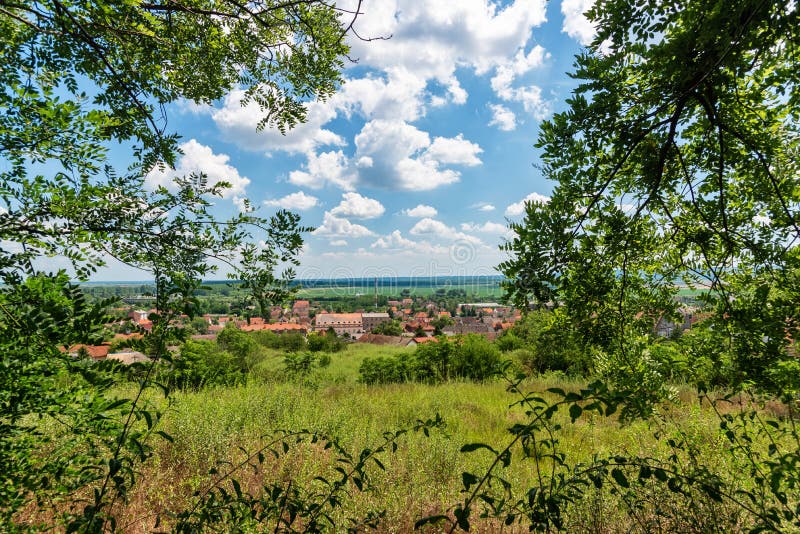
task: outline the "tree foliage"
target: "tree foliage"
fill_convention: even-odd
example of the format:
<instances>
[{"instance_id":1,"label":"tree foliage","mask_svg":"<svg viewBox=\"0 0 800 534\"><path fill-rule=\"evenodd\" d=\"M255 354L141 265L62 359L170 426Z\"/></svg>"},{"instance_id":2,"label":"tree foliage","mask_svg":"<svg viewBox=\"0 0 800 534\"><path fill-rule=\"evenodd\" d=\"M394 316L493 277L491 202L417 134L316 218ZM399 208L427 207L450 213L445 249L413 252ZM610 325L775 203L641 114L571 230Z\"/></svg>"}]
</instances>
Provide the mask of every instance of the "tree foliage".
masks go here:
<instances>
[{"instance_id":1,"label":"tree foliage","mask_svg":"<svg viewBox=\"0 0 800 534\"><path fill-rule=\"evenodd\" d=\"M465 379L479 381L488 380L500 370L500 350L483 336L476 334L458 335L452 340L445 336L438 337L433 341L417 345L414 353L409 355L399 354L392 357L368 357L363 360L359 370L359 381L367 384L400 383L410 381L426 382L434 384L453 379Z\"/></svg>"},{"instance_id":2,"label":"tree foliage","mask_svg":"<svg viewBox=\"0 0 800 534\"><path fill-rule=\"evenodd\" d=\"M509 391L518 394L527 421L513 426L505 449L480 443L466 445L461 452L488 450L494 459L486 473L462 473L465 499L451 508L452 516L433 516L418 523L449 521L449 531L468 529L475 514L544 531L566 529L569 509L601 489L622 497L632 529L647 532L659 528L706 531L747 530L753 532L793 530L798 526L796 395L796 359L788 349L798 332L797 240L799 112L797 31L800 16L794 3L747 0L740 2L636 2L601 0L587 13L598 29L594 42L577 59L573 76L579 81L566 110L543 123L540 142L544 175L556 182L550 202L528 204L523 222L510 225L516 235L505 247L513 256L500 267L508 279L504 289L521 308L551 303L592 354L594 367L602 379L579 391L547 390L557 401L521 390L522 378L509 379ZM666 458L632 457L623 453L597 454L587 463L571 462L567 451L559 450L556 412L567 407L572 424L587 413L604 417L618 412L623 420L647 416L650 424L668 427L669 417L655 408L668 392L665 381L690 375L699 385L747 388L779 397L789 421L775 421L755 407L759 398L740 394L730 409L733 395L699 398L715 411L728 460L719 466L700 455L691 431L657 432L670 450ZM682 284L700 290L706 321L676 340L654 341L653 330L659 320L675 316L677 291ZM514 493L501 473L511 462L515 449L534 460L535 478L526 491ZM731 477L730 465L741 466Z\"/></svg>"},{"instance_id":3,"label":"tree foliage","mask_svg":"<svg viewBox=\"0 0 800 534\"><path fill-rule=\"evenodd\" d=\"M0 153L7 164L0 175L0 198L5 206L0 215L0 238L18 245L3 248L0 263L3 273L28 264L44 254L61 253L74 260L81 274L87 274L102 257L108 238L147 234L136 226L146 220L152 224L184 203L196 203L198 196L209 192L201 176L188 177L180 194L162 200L149 198L142 190L142 178L155 164L170 165L175 162L178 136L167 131L164 105L184 99L207 104L235 89L243 92L245 102L256 102L264 113L261 125L288 128L304 119L306 100L326 97L334 92L347 48L343 40L349 21L339 9L319 1L284 2L264 0L244 4L227 0L194 0L162 2L77 2L54 0L32 3L0 1L0 55L4 67L0 72ZM113 141L132 145L134 164L123 176L108 166L108 148ZM43 164L56 170L50 175L38 172Z\"/></svg>"},{"instance_id":4,"label":"tree foliage","mask_svg":"<svg viewBox=\"0 0 800 534\"><path fill-rule=\"evenodd\" d=\"M282 1L176 0L147 2L46 0L39 2L0 1L0 282L0 342L3 373L0 379L0 521L11 530L27 528L18 520L20 509L36 510L29 527L91 532L116 529L114 506L125 500L136 479L136 465L149 457L148 439L156 433L160 413L145 400L160 362L173 359L166 347L183 342L186 333L173 325L179 314L196 314L199 283L222 262L235 267L245 242L261 242L256 261L245 266L246 272L274 270L275 260L292 262L302 242L297 216L283 212L266 219L246 211L226 222L215 219L210 198L222 195L228 183L210 184L202 173L178 178L172 188L147 189L143 178L156 166L173 166L179 153L178 134L168 130L166 106L184 101L207 105L233 91L261 109L260 126L285 130L305 120L305 102L330 96L337 86L347 49L344 39L356 14L319 0ZM133 370L140 386L132 399L114 398L107 392L122 375L109 367L72 359L64 351L73 344L101 342L106 302L90 304L64 273L50 274L52 256L68 258L77 277L85 279L110 257L151 273L155 287L153 328L136 347L151 356L151 363ZM189 345L184 363L206 368L179 371L165 382L193 385L209 380L210 366L230 363L226 353L209 355L202 345ZM130 166L116 169L110 157L111 150L130 150ZM236 364L248 366L247 358L239 354Z\"/></svg>"},{"instance_id":5,"label":"tree foliage","mask_svg":"<svg viewBox=\"0 0 800 534\"><path fill-rule=\"evenodd\" d=\"M565 110L544 123L538 145L542 150L543 173L556 183L549 203L528 205L524 221L510 225L517 235L505 247L514 257L500 267L510 280L505 289L520 306L527 307L530 299L563 305L585 340L622 365L629 365L637 352L626 340L649 334L658 318L674 316L676 288L683 283L706 291L706 306L713 311L714 328L724 335L724 348L733 354L731 383L777 387L769 370L786 357L787 340L797 335L797 222L800 91L798 87L797 10L794 4L756 0L740 2L633 3L613 0L597 2L589 14L599 29L593 45L577 58L574 75L579 83Z\"/></svg>"},{"instance_id":6,"label":"tree foliage","mask_svg":"<svg viewBox=\"0 0 800 534\"><path fill-rule=\"evenodd\" d=\"M574 376L588 376L594 371L591 360L590 350L580 337L563 308L559 308L551 312L547 310L536 310L529 313L517 322L497 339L496 346L505 352L515 351L513 353L526 370L536 373L542 373L548 371L562 371Z\"/></svg>"}]
</instances>

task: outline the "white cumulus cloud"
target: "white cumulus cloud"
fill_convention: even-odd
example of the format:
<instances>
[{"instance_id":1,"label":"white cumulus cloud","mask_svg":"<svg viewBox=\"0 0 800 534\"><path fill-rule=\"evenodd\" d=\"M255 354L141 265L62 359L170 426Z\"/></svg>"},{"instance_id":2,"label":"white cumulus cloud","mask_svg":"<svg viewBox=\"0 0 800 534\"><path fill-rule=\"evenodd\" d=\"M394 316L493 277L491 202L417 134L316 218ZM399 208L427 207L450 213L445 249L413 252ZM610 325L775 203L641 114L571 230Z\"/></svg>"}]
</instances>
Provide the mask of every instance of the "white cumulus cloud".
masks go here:
<instances>
[{"instance_id":1,"label":"white cumulus cloud","mask_svg":"<svg viewBox=\"0 0 800 534\"><path fill-rule=\"evenodd\" d=\"M415 248L416 243L408 239L404 238L399 230L394 230L391 234L381 237L371 245L372 248L389 249Z\"/></svg>"},{"instance_id":2,"label":"white cumulus cloud","mask_svg":"<svg viewBox=\"0 0 800 534\"><path fill-rule=\"evenodd\" d=\"M329 212L326 212L323 217L323 224L311 233L315 235L345 238L343 237L357 238L375 235L372 231L362 225L352 223L348 220L343 218L337 217Z\"/></svg>"},{"instance_id":3,"label":"white cumulus cloud","mask_svg":"<svg viewBox=\"0 0 800 534\"><path fill-rule=\"evenodd\" d=\"M362 78L352 78L345 80L339 92L332 98L332 103L344 112L346 116L356 113L368 119L399 119L413 121L421 117L424 113L425 90L427 83L426 79L417 75L403 67L391 67L386 69L386 78L373 74L369 74Z\"/></svg>"},{"instance_id":4,"label":"white cumulus cloud","mask_svg":"<svg viewBox=\"0 0 800 534\"><path fill-rule=\"evenodd\" d=\"M516 78L543 64L550 56L541 46L537 45L526 54L521 50L510 60L497 66L495 75L491 80L491 85L497 96L505 101L521 103L526 112L532 114L538 121L543 119L550 113L550 105L542 97L540 87L533 85L518 87L511 86Z\"/></svg>"},{"instance_id":5,"label":"white cumulus cloud","mask_svg":"<svg viewBox=\"0 0 800 534\"><path fill-rule=\"evenodd\" d=\"M305 170L292 171L289 176L289 182L299 186L319 189L328 184L338 187L346 191L352 190L357 177L349 168L349 161L343 152L339 150L320 153L321 154L309 153Z\"/></svg>"},{"instance_id":6,"label":"white cumulus cloud","mask_svg":"<svg viewBox=\"0 0 800 534\"><path fill-rule=\"evenodd\" d=\"M403 237L399 230L394 230L391 234L378 238L375 242L371 244L371 248L397 252L401 252L415 254L423 254L427 255L436 254L443 254L448 252L448 247L432 244L427 241L416 242L407 238Z\"/></svg>"},{"instance_id":7,"label":"white cumulus cloud","mask_svg":"<svg viewBox=\"0 0 800 534\"><path fill-rule=\"evenodd\" d=\"M469 166L481 165L481 161L477 155L484 151L476 144L464 139L462 134L458 134L455 138L436 137L433 142L427 149L424 155L426 159L432 160L442 164L455 164Z\"/></svg>"},{"instance_id":8,"label":"white cumulus cloud","mask_svg":"<svg viewBox=\"0 0 800 534\"><path fill-rule=\"evenodd\" d=\"M300 191L298 192L289 194L279 199L270 199L263 201L264 205L272 207L278 207L289 210L306 210L318 205L318 198Z\"/></svg>"},{"instance_id":9,"label":"white cumulus cloud","mask_svg":"<svg viewBox=\"0 0 800 534\"><path fill-rule=\"evenodd\" d=\"M453 241L459 240L474 244L481 244L481 240L477 237L460 232L440 221L430 218L423 218L414 225L409 232L411 235L430 235L441 239Z\"/></svg>"},{"instance_id":10,"label":"white cumulus cloud","mask_svg":"<svg viewBox=\"0 0 800 534\"><path fill-rule=\"evenodd\" d=\"M274 128L266 128L257 132L257 127L264 114L256 103L251 102L243 106L244 91L237 89L232 91L225 97L222 108L214 110L212 118L217 126L228 140L245 149L270 153L277 151L292 153L309 153L321 147L330 145L341 146L346 144L344 139L334 132L322 127L337 116L337 110L334 102L311 102L307 104L307 113L306 122L299 124L284 134Z\"/></svg>"},{"instance_id":11,"label":"white cumulus cloud","mask_svg":"<svg viewBox=\"0 0 800 534\"><path fill-rule=\"evenodd\" d=\"M549 203L550 198L535 192L528 195L519 202L510 204L505 211L505 216L518 216L523 214L525 210L525 203L528 202Z\"/></svg>"},{"instance_id":12,"label":"white cumulus cloud","mask_svg":"<svg viewBox=\"0 0 800 534\"><path fill-rule=\"evenodd\" d=\"M502 131L512 131L516 129L516 116L511 110L500 104L489 104L489 107L492 112L492 118L488 124L490 126L495 126Z\"/></svg>"},{"instance_id":13,"label":"white cumulus cloud","mask_svg":"<svg viewBox=\"0 0 800 534\"><path fill-rule=\"evenodd\" d=\"M588 20L583 14L593 7L594 0L562 0L561 7L561 12L564 16L562 31L585 46L590 44L594 38L596 33L596 29L593 23Z\"/></svg>"},{"instance_id":14,"label":"white cumulus cloud","mask_svg":"<svg viewBox=\"0 0 800 534\"><path fill-rule=\"evenodd\" d=\"M461 230L468 232L474 232L494 234L505 234L509 232L507 225L489 221L482 224L478 224L470 222L460 224Z\"/></svg>"},{"instance_id":15,"label":"white cumulus cloud","mask_svg":"<svg viewBox=\"0 0 800 534\"><path fill-rule=\"evenodd\" d=\"M487 212L493 211L496 209L494 205L484 202L481 202L474 204L470 207L477 209L478 211Z\"/></svg>"},{"instance_id":16,"label":"white cumulus cloud","mask_svg":"<svg viewBox=\"0 0 800 534\"><path fill-rule=\"evenodd\" d=\"M386 66L401 66L422 76L437 80L445 86L459 66L471 68L480 75L510 57L529 42L533 29L546 21L546 0L514 0L503 7L490 0L464 0L445 2L438 0L386 0L372 3L364 8L365 13L355 22L359 34L373 36L393 36L389 40L366 42L352 40L352 53L362 64L382 68Z\"/></svg>"},{"instance_id":17,"label":"white cumulus cloud","mask_svg":"<svg viewBox=\"0 0 800 534\"><path fill-rule=\"evenodd\" d=\"M415 207L410 209L403 210L402 213L408 216L417 218L432 217L436 216L438 212L434 207L426 205L420 204Z\"/></svg>"},{"instance_id":18,"label":"white cumulus cloud","mask_svg":"<svg viewBox=\"0 0 800 534\"><path fill-rule=\"evenodd\" d=\"M368 198L354 192L347 192L342 195L342 202L330 211L330 214L340 217L353 217L363 219L371 219L381 216L385 211L384 206L377 200Z\"/></svg>"},{"instance_id":19,"label":"white cumulus cloud","mask_svg":"<svg viewBox=\"0 0 800 534\"><path fill-rule=\"evenodd\" d=\"M192 139L180 145L182 153L175 169L170 169L166 167L155 167L145 176L145 183L152 188L163 186L169 189L174 189L176 178L186 176L193 173L205 173L209 186L222 182L227 182L231 187L224 189L222 194L223 198L230 198L241 207L243 198L250 181L247 177L241 176L236 168L229 164L230 158L227 154L215 154L209 147Z\"/></svg>"},{"instance_id":20,"label":"white cumulus cloud","mask_svg":"<svg viewBox=\"0 0 800 534\"><path fill-rule=\"evenodd\" d=\"M466 140L460 135L453 138L437 137L432 143L429 134L403 121L374 120L365 124L361 132L355 137L356 151L355 161L361 161L368 157L370 165L359 168L359 182L373 187L396 190L430 190L459 181L460 172L444 166L454 164L471 166L481 164L478 155L482 150L478 145Z\"/></svg>"}]
</instances>

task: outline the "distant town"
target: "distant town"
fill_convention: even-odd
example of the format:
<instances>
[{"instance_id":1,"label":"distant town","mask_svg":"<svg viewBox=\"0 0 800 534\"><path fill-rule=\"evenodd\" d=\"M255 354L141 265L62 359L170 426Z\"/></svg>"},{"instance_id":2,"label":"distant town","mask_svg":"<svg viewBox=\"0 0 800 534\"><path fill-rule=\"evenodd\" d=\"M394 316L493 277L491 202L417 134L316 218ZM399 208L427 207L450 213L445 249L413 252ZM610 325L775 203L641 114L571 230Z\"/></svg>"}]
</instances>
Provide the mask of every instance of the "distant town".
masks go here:
<instances>
[{"instance_id":1,"label":"distant town","mask_svg":"<svg viewBox=\"0 0 800 534\"><path fill-rule=\"evenodd\" d=\"M476 334L493 341L522 317L521 310L495 300L481 300L481 296L499 297L499 278L485 276L477 287L472 280L448 278L446 287L437 287L426 280L413 290L427 293L422 295L411 294L412 288L391 286L400 296L380 294L386 285L360 283L356 286L321 284L304 291L316 294L317 298L297 298L282 305L272 305L262 318L245 293L234 283L210 283L199 292L200 312L193 317L181 315L173 319L172 324L187 330L191 339L213 341L226 327L248 332L268 331L277 334L333 334L346 341L351 342L410 347L423 343L436 342L438 336ZM137 341L153 328L153 316L159 312L152 306L156 301L147 284L91 284L84 286L84 291L94 297L118 296L123 304L108 311L116 320L108 325L109 339L100 345L76 345L68 349L71 354L98 360L110 359L128 363L147 361L147 355L134 349ZM660 317L654 322L654 333L664 337L689 328L699 317L696 306L684 305L679 309L683 321L675 322Z\"/></svg>"}]
</instances>

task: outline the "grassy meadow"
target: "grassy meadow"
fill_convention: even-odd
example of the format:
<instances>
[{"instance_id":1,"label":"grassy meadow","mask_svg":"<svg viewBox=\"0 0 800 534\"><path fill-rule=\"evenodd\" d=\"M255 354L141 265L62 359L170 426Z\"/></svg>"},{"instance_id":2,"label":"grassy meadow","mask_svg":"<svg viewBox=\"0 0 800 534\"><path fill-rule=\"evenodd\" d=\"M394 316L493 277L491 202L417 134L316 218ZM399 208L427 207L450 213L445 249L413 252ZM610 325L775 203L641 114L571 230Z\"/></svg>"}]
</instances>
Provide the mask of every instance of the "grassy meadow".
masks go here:
<instances>
[{"instance_id":1,"label":"grassy meadow","mask_svg":"<svg viewBox=\"0 0 800 534\"><path fill-rule=\"evenodd\" d=\"M412 431L397 439L398 450L379 455L386 471L371 465L369 483L362 492L350 487L340 507L331 512L345 531L347 518L362 517L372 511L385 510L379 532L412 532L416 520L429 515L445 514L465 496L461 492L461 472L484 473L494 458L485 450L461 454L462 445L480 441L500 450L510 441L509 426L527 419L522 409L511 406L517 399L500 379L486 383L451 382L438 385L410 384L367 386L357 383L359 363L367 356L400 354L414 349L353 344L343 352L332 354L331 364L299 380L287 381L280 373L284 354L274 351L255 368L247 385L209 388L196 392L175 392L161 426L175 441L154 440L155 456L141 468L140 481L130 502L118 508L119 523L126 532L151 532L157 513L169 524L168 513L191 505L193 492L206 490L215 479L208 471L215 467L222 473L264 445L276 430L312 430L333 438L354 455L381 443L384 432L410 428L419 420L441 415L445 424L428 435ZM567 413L559 414L558 447L573 465L589 461L596 455L624 454L664 458L675 452L668 439L687 439L695 452L728 477L734 477L738 467L727 453L717 416L689 390L679 390L674 403L662 406L657 418L621 425L616 419L584 414L571 424ZM660 520L658 507L669 506L673 497L660 486L647 486L645 503L630 507L624 494L592 489L565 514L567 532L691 531L699 510L687 509L681 523ZM321 486L314 476L334 477L337 458L332 451L304 441L276 459L269 455L259 469L243 468L234 473L244 488L255 490L264 483L298 484L310 491ZM514 451L510 465L498 471L511 483L514 494L522 494L537 477L535 462ZM538 392L554 386L574 391L584 384L555 374L527 380L525 389ZM712 509L715 527L736 528L739 516L723 504L703 503ZM474 532L505 532L528 531L524 525L505 526L493 519L475 519ZM444 526L425 526L422 531L439 532ZM551 464L545 457L539 465L549 470ZM153 391L151 401L164 404Z\"/></svg>"}]
</instances>

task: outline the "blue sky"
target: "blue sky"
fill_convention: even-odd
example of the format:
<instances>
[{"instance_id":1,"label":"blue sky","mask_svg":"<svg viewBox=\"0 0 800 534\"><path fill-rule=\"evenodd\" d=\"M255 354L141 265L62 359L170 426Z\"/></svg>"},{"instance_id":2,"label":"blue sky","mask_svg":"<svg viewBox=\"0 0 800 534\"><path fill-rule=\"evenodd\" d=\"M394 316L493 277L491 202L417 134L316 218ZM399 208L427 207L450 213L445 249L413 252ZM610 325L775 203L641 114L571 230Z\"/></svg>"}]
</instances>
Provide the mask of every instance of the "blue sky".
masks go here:
<instances>
[{"instance_id":1,"label":"blue sky","mask_svg":"<svg viewBox=\"0 0 800 534\"><path fill-rule=\"evenodd\" d=\"M280 206L300 213L304 224L318 228L306 238L299 278L495 274L495 266L504 258L498 248L505 234L507 221L518 218L524 198L545 198L552 188L535 167L538 152L533 148L541 121L562 109L575 83L566 75L582 45L590 42L594 30L581 14L592 5L588 0L490 2L486 0L365 0L356 28L360 36L392 36L387 40L364 42L351 39L352 55L359 63L348 65L340 91L328 101L309 104L308 122L283 136L278 131L255 131L259 110L240 106L237 90L210 107L181 103L169 109L170 126L182 136L183 155L174 171L151 171L148 183L168 185L173 175L202 170L213 180L226 180L234 186L216 205L219 215L236 213L245 197L265 216ZM98 279L143 278L116 266L99 272Z\"/></svg>"}]
</instances>

